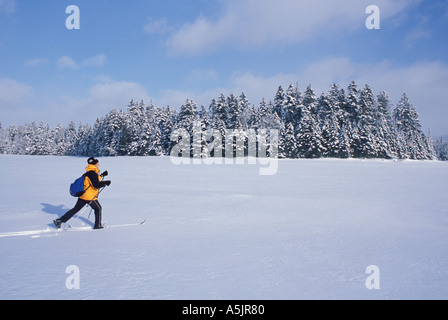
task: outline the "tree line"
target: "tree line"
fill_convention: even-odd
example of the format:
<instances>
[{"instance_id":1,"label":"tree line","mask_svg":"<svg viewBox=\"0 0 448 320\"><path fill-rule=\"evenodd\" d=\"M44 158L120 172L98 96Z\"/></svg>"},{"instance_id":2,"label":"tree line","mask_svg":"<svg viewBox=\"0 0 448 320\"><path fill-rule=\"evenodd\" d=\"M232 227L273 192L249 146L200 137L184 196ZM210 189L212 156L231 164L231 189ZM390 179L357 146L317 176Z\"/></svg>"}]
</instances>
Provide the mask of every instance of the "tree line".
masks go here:
<instances>
[{"instance_id":1,"label":"tree line","mask_svg":"<svg viewBox=\"0 0 448 320\"><path fill-rule=\"evenodd\" d=\"M168 107L157 107L150 103L130 101L125 111L114 109L102 117L98 118L93 125L80 123L77 127L72 121L66 128L59 124L53 128L42 122L38 124L34 122L24 125L12 125L4 129L0 126L0 154L37 155L106 156L158 156L169 155L176 142L170 138L174 130L182 128L192 132L193 126L199 124L204 132L210 129L218 130L223 133L227 130L237 130L243 138L247 130L256 131L275 129L279 131L278 144L278 158L364 158L433 160L438 158L433 143L423 132L417 111L404 93L395 107L388 94L382 91L376 96L368 84L361 88L353 81L345 89L334 83L328 92L317 96L310 84L302 93L297 86L290 85L285 91L280 85L273 100L267 102L264 98L258 106L251 104L244 93L238 96L233 94L226 96L222 94L211 102L208 107L198 105L189 98L178 110ZM204 147L211 142L204 139Z\"/></svg>"}]
</instances>

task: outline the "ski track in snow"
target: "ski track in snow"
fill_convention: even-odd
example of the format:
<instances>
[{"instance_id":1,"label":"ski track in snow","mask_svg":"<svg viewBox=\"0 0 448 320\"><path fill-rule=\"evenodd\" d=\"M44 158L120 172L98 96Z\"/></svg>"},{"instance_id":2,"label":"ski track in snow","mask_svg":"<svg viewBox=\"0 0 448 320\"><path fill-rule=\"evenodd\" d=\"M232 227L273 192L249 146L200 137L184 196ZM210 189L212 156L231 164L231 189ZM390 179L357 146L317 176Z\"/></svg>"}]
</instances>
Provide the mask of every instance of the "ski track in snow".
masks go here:
<instances>
[{"instance_id":1,"label":"ski track in snow","mask_svg":"<svg viewBox=\"0 0 448 320\"><path fill-rule=\"evenodd\" d=\"M277 175L260 177L257 165L173 165L168 158L100 158L100 169L109 171L112 185L101 194L100 201L103 207L103 220L111 227L97 231L91 229L92 221L87 220L88 211L78 220L70 220L73 230L63 231L50 228L52 220L64 214L77 201L68 194L68 185L85 170L85 158L71 157L0 156L0 175L5 183L0 184L0 299L448 299L448 197L447 193L448 163L433 161L335 160L280 160ZM66 286L66 268L72 264L80 268L80 290L69 290ZM374 264L380 269L380 290L368 290L365 285L367 277L366 267ZM134 224L150 216L149 220L140 227Z\"/></svg>"}]
</instances>

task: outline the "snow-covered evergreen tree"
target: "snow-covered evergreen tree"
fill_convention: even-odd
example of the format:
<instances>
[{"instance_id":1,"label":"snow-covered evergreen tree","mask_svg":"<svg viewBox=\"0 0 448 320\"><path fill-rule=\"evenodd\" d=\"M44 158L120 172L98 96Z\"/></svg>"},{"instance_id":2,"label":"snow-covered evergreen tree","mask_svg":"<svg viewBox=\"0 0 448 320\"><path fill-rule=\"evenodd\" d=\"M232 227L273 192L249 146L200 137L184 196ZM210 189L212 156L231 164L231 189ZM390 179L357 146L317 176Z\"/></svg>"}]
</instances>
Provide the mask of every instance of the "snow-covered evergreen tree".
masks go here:
<instances>
[{"instance_id":1,"label":"snow-covered evergreen tree","mask_svg":"<svg viewBox=\"0 0 448 320\"><path fill-rule=\"evenodd\" d=\"M352 146L355 158L383 158L387 157L387 153L386 146L378 139L377 130L377 111L376 102L372 90L367 84L360 92L357 109L357 111L354 116L354 124L357 129Z\"/></svg>"},{"instance_id":2,"label":"snow-covered evergreen tree","mask_svg":"<svg viewBox=\"0 0 448 320\"><path fill-rule=\"evenodd\" d=\"M343 157L343 154L341 153L340 136L340 131L338 119L337 117L339 108L337 104L333 105L331 99L327 95L322 94L318 101L319 118L318 119L321 130L322 144L323 147L322 154L323 157Z\"/></svg>"},{"instance_id":3,"label":"snow-covered evergreen tree","mask_svg":"<svg viewBox=\"0 0 448 320\"><path fill-rule=\"evenodd\" d=\"M66 133L61 124L58 124L55 128L50 131L50 136L52 153L50 154L62 156L63 155L70 155L71 150L72 151L70 147L66 145L66 139L65 141ZM74 139L70 142L75 143L77 139Z\"/></svg>"},{"instance_id":4,"label":"snow-covered evergreen tree","mask_svg":"<svg viewBox=\"0 0 448 320\"><path fill-rule=\"evenodd\" d=\"M163 147L162 138L162 134L159 128L160 127L155 126L153 131L152 134L151 144L148 148L148 152L143 155L154 156L161 156L164 154Z\"/></svg>"},{"instance_id":5,"label":"snow-covered evergreen tree","mask_svg":"<svg viewBox=\"0 0 448 320\"><path fill-rule=\"evenodd\" d=\"M353 80L349 85L347 89L346 99L346 103L343 106L344 109L348 116L349 121L354 122L355 122L358 117L359 111L358 97L359 95L357 85Z\"/></svg>"},{"instance_id":6,"label":"snow-covered evergreen tree","mask_svg":"<svg viewBox=\"0 0 448 320\"><path fill-rule=\"evenodd\" d=\"M192 128L193 124L197 119L197 108L196 104L193 100L187 99L185 104L182 105L178 116L178 120L177 122L178 128L183 128L191 132L192 132Z\"/></svg>"},{"instance_id":7,"label":"snow-covered evergreen tree","mask_svg":"<svg viewBox=\"0 0 448 320\"><path fill-rule=\"evenodd\" d=\"M197 112L197 108L196 104L193 100L187 99L185 104L182 105L179 112L178 117L176 124L176 129L180 128L185 129L189 132L191 140L190 143L191 148L190 151L191 155L193 155L193 138L194 124L198 121Z\"/></svg>"},{"instance_id":8,"label":"snow-covered evergreen tree","mask_svg":"<svg viewBox=\"0 0 448 320\"><path fill-rule=\"evenodd\" d=\"M284 123L281 118L278 114L277 112L274 112L274 108L272 104L273 103L264 104L264 99L263 101L260 105L260 117L261 121L260 122L259 129L276 129L280 130L282 124Z\"/></svg>"},{"instance_id":9,"label":"snow-covered evergreen tree","mask_svg":"<svg viewBox=\"0 0 448 320\"><path fill-rule=\"evenodd\" d=\"M89 156L87 155L92 154L94 153L90 153L89 149L92 143L92 137L93 133L91 125L85 124L86 125L80 124L77 131L78 132L77 136L78 138L75 142L72 148L72 155L85 156Z\"/></svg>"},{"instance_id":10,"label":"snow-covered evergreen tree","mask_svg":"<svg viewBox=\"0 0 448 320\"><path fill-rule=\"evenodd\" d=\"M297 134L296 136L298 153L299 157L304 158L317 158L322 157L324 149L320 129L317 120L313 114L312 110L317 108L314 102L314 99L310 99L306 102L304 97L304 107L302 111L302 117L298 126ZM312 97L311 90L308 93L310 98Z\"/></svg>"},{"instance_id":11,"label":"snow-covered evergreen tree","mask_svg":"<svg viewBox=\"0 0 448 320\"><path fill-rule=\"evenodd\" d=\"M249 121L251 114L251 104L249 100L245 94L241 93L239 97L239 101L242 112L241 111L240 117L241 129L246 130L250 129L249 128Z\"/></svg>"},{"instance_id":12,"label":"snow-covered evergreen tree","mask_svg":"<svg viewBox=\"0 0 448 320\"><path fill-rule=\"evenodd\" d=\"M6 140L6 146L5 153L10 154L25 154L25 148L20 148L21 145L23 145L23 140L24 140L20 133L19 129L17 125L12 125L7 129Z\"/></svg>"},{"instance_id":13,"label":"snow-covered evergreen tree","mask_svg":"<svg viewBox=\"0 0 448 320\"><path fill-rule=\"evenodd\" d=\"M213 100L210 108L212 120L211 127L212 130L217 130L221 136L220 141L215 141L215 145L216 144L224 146L225 144L225 139L227 126L226 125L228 117L228 113L226 99L222 93L220 97L217 101ZM224 147L221 154L217 154L216 152L212 152L214 157L225 157L224 151ZM212 142L217 138L213 136Z\"/></svg>"},{"instance_id":14,"label":"snow-covered evergreen tree","mask_svg":"<svg viewBox=\"0 0 448 320\"><path fill-rule=\"evenodd\" d=\"M76 128L76 127L73 121L72 120L69 124L68 128L64 132L64 136L59 143L63 143L63 147L61 148L61 152L63 152L68 155L73 155L73 150L72 152L73 147L78 139L78 134Z\"/></svg>"},{"instance_id":15,"label":"snow-covered evergreen tree","mask_svg":"<svg viewBox=\"0 0 448 320\"><path fill-rule=\"evenodd\" d=\"M200 130L200 137L199 141L196 142L200 144L200 147L199 154L196 154L196 158L208 158L210 155L210 151L208 147L208 143L207 139L208 131L211 127L211 121L210 116L208 112L202 104L200 112L199 113L199 126L201 126L197 129Z\"/></svg>"},{"instance_id":16,"label":"snow-covered evergreen tree","mask_svg":"<svg viewBox=\"0 0 448 320\"><path fill-rule=\"evenodd\" d=\"M41 121L37 127L31 127L29 132L32 136L30 138L28 148L28 155L49 155L51 152L51 142L49 136L49 126Z\"/></svg>"},{"instance_id":17,"label":"snow-covered evergreen tree","mask_svg":"<svg viewBox=\"0 0 448 320\"><path fill-rule=\"evenodd\" d=\"M127 146L125 153L121 150L120 154L124 154L132 156L136 156L143 155L148 152L148 147L150 144L150 130L147 125L146 108L143 102L137 103L131 100L127 108L127 112L124 116L125 118L125 126L120 129L124 129L123 138L120 143L124 146ZM115 119L112 119L112 126L115 122ZM117 114L113 114L112 116L117 116Z\"/></svg>"},{"instance_id":18,"label":"snow-covered evergreen tree","mask_svg":"<svg viewBox=\"0 0 448 320\"><path fill-rule=\"evenodd\" d=\"M283 121L284 117L284 112L283 107L285 96L284 90L283 90L282 86L279 86L279 87L276 94L274 99L273 112L274 113Z\"/></svg>"},{"instance_id":19,"label":"snow-covered evergreen tree","mask_svg":"<svg viewBox=\"0 0 448 320\"><path fill-rule=\"evenodd\" d=\"M442 138L434 142L434 148L438 159L442 161L448 161L448 141L444 141Z\"/></svg>"},{"instance_id":20,"label":"snow-covered evergreen tree","mask_svg":"<svg viewBox=\"0 0 448 320\"><path fill-rule=\"evenodd\" d=\"M237 97L232 93L231 93L229 97L227 99L227 106L228 114L226 126L227 129L242 129L243 127L242 118L243 114L243 110L242 105Z\"/></svg>"},{"instance_id":21,"label":"snow-covered evergreen tree","mask_svg":"<svg viewBox=\"0 0 448 320\"><path fill-rule=\"evenodd\" d=\"M219 130L227 128L228 118L228 111L227 102L225 97L222 93L221 96L217 99L219 100L212 100L212 104L210 105L210 109L212 116L212 123L213 123L212 127L215 129L219 129Z\"/></svg>"},{"instance_id":22,"label":"snow-covered evergreen tree","mask_svg":"<svg viewBox=\"0 0 448 320\"><path fill-rule=\"evenodd\" d=\"M284 122L286 126L290 123L295 127L298 123L300 119L300 111L298 107L300 100L299 102L300 97L299 96L298 89L291 85L290 85L285 95L282 108L284 116Z\"/></svg>"},{"instance_id":23,"label":"snow-covered evergreen tree","mask_svg":"<svg viewBox=\"0 0 448 320\"><path fill-rule=\"evenodd\" d=\"M434 151L428 140L422 131L418 113L417 111L410 102L406 94L403 94L394 111L394 117L397 133L397 138L399 146L399 156L403 159L434 159L435 157Z\"/></svg>"},{"instance_id":24,"label":"snow-covered evergreen tree","mask_svg":"<svg viewBox=\"0 0 448 320\"><path fill-rule=\"evenodd\" d=\"M127 128L126 123L125 114L124 114L116 109L112 109L104 118L97 130L96 134L98 135L99 141L98 148L99 146L98 154L102 156L115 156L122 155L125 147L123 141L124 129ZM128 152L124 154L129 154L130 150L138 150L138 141L133 140L134 136L130 138L131 143L125 145L128 146L127 151Z\"/></svg>"},{"instance_id":25,"label":"snow-covered evergreen tree","mask_svg":"<svg viewBox=\"0 0 448 320\"><path fill-rule=\"evenodd\" d=\"M388 157L397 157L397 140L394 126L391 113L392 104L391 100L389 96L385 91L381 91L377 97L378 109L377 122L376 124L378 137L380 141L385 144L385 147L387 151Z\"/></svg>"},{"instance_id":26,"label":"snow-covered evergreen tree","mask_svg":"<svg viewBox=\"0 0 448 320\"><path fill-rule=\"evenodd\" d=\"M260 126L261 120L260 109L262 108L257 108L254 106L251 107L250 112L247 124L249 126L247 127L255 130L255 133ZM263 98L262 104L265 104L265 102Z\"/></svg>"},{"instance_id":27,"label":"snow-covered evergreen tree","mask_svg":"<svg viewBox=\"0 0 448 320\"><path fill-rule=\"evenodd\" d=\"M171 141L170 137L175 125L175 120L178 116L176 111L167 107L159 110L157 118L157 123L160 129L161 135L162 150L165 155L169 155L172 147L173 142Z\"/></svg>"},{"instance_id":28,"label":"snow-covered evergreen tree","mask_svg":"<svg viewBox=\"0 0 448 320\"><path fill-rule=\"evenodd\" d=\"M311 85L310 83L307 87L303 97L303 105L302 112L305 113L310 113L313 117L317 118L318 114L317 103L317 98Z\"/></svg>"},{"instance_id":29,"label":"snow-covered evergreen tree","mask_svg":"<svg viewBox=\"0 0 448 320\"><path fill-rule=\"evenodd\" d=\"M295 133L296 131L292 122L289 122L286 126L284 133L284 136L282 140L281 154L285 156L284 157L293 159L298 157L298 149L296 135Z\"/></svg>"}]
</instances>

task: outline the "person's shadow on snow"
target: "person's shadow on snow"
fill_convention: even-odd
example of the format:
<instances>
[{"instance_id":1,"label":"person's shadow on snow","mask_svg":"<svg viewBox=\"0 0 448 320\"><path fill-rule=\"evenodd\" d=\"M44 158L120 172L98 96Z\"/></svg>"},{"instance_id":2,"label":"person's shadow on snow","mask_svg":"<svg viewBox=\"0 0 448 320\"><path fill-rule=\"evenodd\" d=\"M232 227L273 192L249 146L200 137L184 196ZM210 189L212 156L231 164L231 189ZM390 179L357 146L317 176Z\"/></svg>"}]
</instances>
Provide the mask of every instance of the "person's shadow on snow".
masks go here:
<instances>
[{"instance_id":1,"label":"person's shadow on snow","mask_svg":"<svg viewBox=\"0 0 448 320\"><path fill-rule=\"evenodd\" d=\"M41 203L42 207L43 205L42 211L49 214L57 214L59 217L65 214L69 209L67 208L63 205L56 206L46 203Z\"/></svg>"},{"instance_id":2,"label":"person's shadow on snow","mask_svg":"<svg viewBox=\"0 0 448 320\"><path fill-rule=\"evenodd\" d=\"M53 214L58 216L58 218L62 217L69 209L66 206L62 205L57 206L46 203L41 203L42 207L43 205L42 211L49 214ZM92 222L87 218L80 216L79 219L76 215L73 219L74 220L79 220L81 223L91 225L93 228L94 224L93 222ZM54 226L54 224L49 222L48 226Z\"/></svg>"}]
</instances>

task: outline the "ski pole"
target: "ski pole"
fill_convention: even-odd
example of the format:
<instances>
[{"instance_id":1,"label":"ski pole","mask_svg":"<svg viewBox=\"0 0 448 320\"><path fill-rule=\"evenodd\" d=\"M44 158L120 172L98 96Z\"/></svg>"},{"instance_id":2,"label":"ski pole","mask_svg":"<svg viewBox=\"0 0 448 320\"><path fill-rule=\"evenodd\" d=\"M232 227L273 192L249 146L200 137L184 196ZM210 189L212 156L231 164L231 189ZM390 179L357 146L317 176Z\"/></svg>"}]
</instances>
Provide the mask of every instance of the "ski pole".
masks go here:
<instances>
[{"instance_id":1,"label":"ski pole","mask_svg":"<svg viewBox=\"0 0 448 320\"><path fill-rule=\"evenodd\" d=\"M85 205L80 213L77 214L77 218L76 216L75 222L79 220L80 216L84 213L85 210L86 212L87 205Z\"/></svg>"},{"instance_id":2,"label":"ski pole","mask_svg":"<svg viewBox=\"0 0 448 320\"><path fill-rule=\"evenodd\" d=\"M97 198L96 196L97 200L100 194L105 188L105 187L106 186L102 187L98 193ZM93 209L92 207L91 209L88 216L88 220L90 221L90 217ZM93 200L88 204L90 205L94 200Z\"/></svg>"},{"instance_id":3,"label":"ski pole","mask_svg":"<svg viewBox=\"0 0 448 320\"><path fill-rule=\"evenodd\" d=\"M80 217L84 212L88 205L89 207L94 200L92 200L87 204L86 204L81 212L81 213L78 214L76 220L74 221L78 221ZM106 187L102 187L104 188L101 188L96 197L97 198L104 189ZM90 220L90 216L92 211L92 207L88 217L88 220Z\"/></svg>"}]
</instances>

